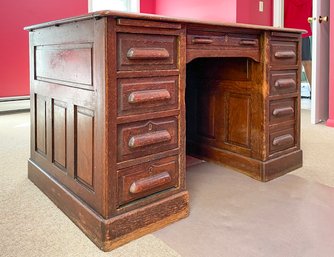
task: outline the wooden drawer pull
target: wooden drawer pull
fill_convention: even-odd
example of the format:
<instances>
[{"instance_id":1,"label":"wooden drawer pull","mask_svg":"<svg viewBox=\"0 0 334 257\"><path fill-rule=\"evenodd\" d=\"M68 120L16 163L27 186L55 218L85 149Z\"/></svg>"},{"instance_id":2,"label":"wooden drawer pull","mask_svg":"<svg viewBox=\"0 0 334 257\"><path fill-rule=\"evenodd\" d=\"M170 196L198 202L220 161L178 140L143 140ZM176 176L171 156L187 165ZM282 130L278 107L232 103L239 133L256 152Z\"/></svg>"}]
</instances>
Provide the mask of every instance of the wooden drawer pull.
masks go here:
<instances>
[{"instance_id":1,"label":"wooden drawer pull","mask_svg":"<svg viewBox=\"0 0 334 257\"><path fill-rule=\"evenodd\" d=\"M296 83L294 79L279 79L275 81L274 87L279 88L277 89L282 89L286 88L295 87L296 85Z\"/></svg>"},{"instance_id":2,"label":"wooden drawer pull","mask_svg":"<svg viewBox=\"0 0 334 257\"><path fill-rule=\"evenodd\" d=\"M209 38L201 37L195 37L192 39L192 43L197 44L209 44L213 43L213 40Z\"/></svg>"},{"instance_id":3,"label":"wooden drawer pull","mask_svg":"<svg viewBox=\"0 0 334 257\"><path fill-rule=\"evenodd\" d=\"M146 103L146 102L159 101L163 101L168 100L172 97L167 89L160 89L158 90L150 90L136 91L131 93L128 98L128 102L131 104Z\"/></svg>"},{"instance_id":4,"label":"wooden drawer pull","mask_svg":"<svg viewBox=\"0 0 334 257\"><path fill-rule=\"evenodd\" d=\"M257 43L257 41L255 40L240 40L239 44L242 45L256 45Z\"/></svg>"},{"instance_id":5,"label":"wooden drawer pull","mask_svg":"<svg viewBox=\"0 0 334 257\"><path fill-rule=\"evenodd\" d=\"M154 188L159 187L168 183L171 182L171 177L169 173L167 172L163 172L149 177L140 179L132 183L129 190L132 194L136 194L153 189Z\"/></svg>"},{"instance_id":6,"label":"wooden drawer pull","mask_svg":"<svg viewBox=\"0 0 334 257\"><path fill-rule=\"evenodd\" d=\"M128 144L130 148L135 148L142 147L159 143L166 142L171 140L171 136L169 132L167 130L164 130L160 131L156 131L134 136L131 137Z\"/></svg>"},{"instance_id":7,"label":"wooden drawer pull","mask_svg":"<svg viewBox=\"0 0 334 257\"><path fill-rule=\"evenodd\" d=\"M284 108L280 108L274 109L272 114L277 117L293 114L294 113L294 109L291 107L286 107Z\"/></svg>"},{"instance_id":8,"label":"wooden drawer pull","mask_svg":"<svg viewBox=\"0 0 334 257\"><path fill-rule=\"evenodd\" d=\"M275 57L279 59L287 59L294 58L296 57L296 53L293 51L277 51L279 52L275 52Z\"/></svg>"},{"instance_id":9,"label":"wooden drawer pull","mask_svg":"<svg viewBox=\"0 0 334 257\"><path fill-rule=\"evenodd\" d=\"M169 52L164 48L130 48L127 53L127 58L132 60L151 59L166 59L170 57Z\"/></svg>"},{"instance_id":10,"label":"wooden drawer pull","mask_svg":"<svg viewBox=\"0 0 334 257\"><path fill-rule=\"evenodd\" d=\"M273 143L274 146L282 146L290 144L294 142L294 139L292 135L288 134L284 135L277 137L274 138Z\"/></svg>"}]
</instances>

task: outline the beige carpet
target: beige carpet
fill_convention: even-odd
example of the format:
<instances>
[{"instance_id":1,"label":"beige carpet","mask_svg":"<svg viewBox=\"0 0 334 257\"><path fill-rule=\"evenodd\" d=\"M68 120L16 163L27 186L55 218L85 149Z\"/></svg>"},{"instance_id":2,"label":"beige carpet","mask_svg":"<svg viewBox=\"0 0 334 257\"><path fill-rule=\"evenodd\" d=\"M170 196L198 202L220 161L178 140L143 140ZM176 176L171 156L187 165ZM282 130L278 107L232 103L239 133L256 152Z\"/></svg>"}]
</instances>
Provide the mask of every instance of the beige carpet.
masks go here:
<instances>
[{"instance_id":1,"label":"beige carpet","mask_svg":"<svg viewBox=\"0 0 334 257\"><path fill-rule=\"evenodd\" d=\"M297 176L290 174L267 183L259 182L220 166L209 163L205 163L190 168L187 173L187 179L190 196L191 211L189 217L154 233L157 236L178 252L184 257L219 257L223 256L232 257L329 257L334 256L334 188L311 182Z\"/></svg>"},{"instance_id":2,"label":"beige carpet","mask_svg":"<svg viewBox=\"0 0 334 257\"><path fill-rule=\"evenodd\" d=\"M291 173L293 174L302 177L311 181L317 182L334 187L334 128L328 127L323 124L312 125L310 122L310 110L302 110L301 135L301 147L303 151L303 167Z\"/></svg>"},{"instance_id":3,"label":"beige carpet","mask_svg":"<svg viewBox=\"0 0 334 257\"><path fill-rule=\"evenodd\" d=\"M295 257L303 256L330 257L334 251L334 189L321 184L334 186L334 129L319 125L314 126L309 123L309 112L302 111L302 148L304 152L304 167L285 176L268 183L261 183L226 168L208 163L200 164L189 169L187 179L191 200L191 213L190 217L108 253L102 252L39 190L27 179L27 159L29 155L29 114L25 113L0 116L0 232L0 256L12 257L23 256L93 256L162 257L166 256L203 257L228 256L226 257L273 256Z\"/></svg>"},{"instance_id":4,"label":"beige carpet","mask_svg":"<svg viewBox=\"0 0 334 257\"><path fill-rule=\"evenodd\" d=\"M164 243L164 242L152 235L148 235L130 243L109 253L105 253L98 249L59 209L35 186L27 179L27 161L29 154L29 113L21 113L10 115L0 115L0 207L0 256L7 257L42 257L46 256L51 257L96 257L101 256L124 257L177 257L181 256Z\"/></svg>"}]
</instances>

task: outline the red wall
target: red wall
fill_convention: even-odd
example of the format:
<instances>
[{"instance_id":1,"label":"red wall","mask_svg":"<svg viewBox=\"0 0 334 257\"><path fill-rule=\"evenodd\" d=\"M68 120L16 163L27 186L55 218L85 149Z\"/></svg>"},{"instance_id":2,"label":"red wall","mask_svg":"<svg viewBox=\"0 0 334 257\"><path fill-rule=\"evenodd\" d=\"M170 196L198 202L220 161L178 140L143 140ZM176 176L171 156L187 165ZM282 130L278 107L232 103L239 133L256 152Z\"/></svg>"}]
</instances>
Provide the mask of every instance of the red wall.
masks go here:
<instances>
[{"instance_id":1,"label":"red wall","mask_svg":"<svg viewBox=\"0 0 334 257\"><path fill-rule=\"evenodd\" d=\"M156 12L156 0L140 0L140 12L143 13L155 14Z\"/></svg>"},{"instance_id":2,"label":"red wall","mask_svg":"<svg viewBox=\"0 0 334 257\"><path fill-rule=\"evenodd\" d=\"M330 3L330 16L331 18L329 19L330 23L330 47L329 52L330 50L329 71L329 118L327 121L327 126L334 127L334 18L333 20L334 14L334 2Z\"/></svg>"},{"instance_id":3,"label":"red wall","mask_svg":"<svg viewBox=\"0 0 334 257\"><path fill-rule=\"evenodd\" d=\"M198 19L219 21L232 22L236 22L236 0L156 0L156 13L162 15L177 17L182 17Z\"/></svg>"},{"instance_id":4,"label":"red wall","mask_svg":"<svg viewBox=\"0 0 334 257\"><path fill-rule=\"evenodd\" d=\"M272 26L273 22L273 0L263 0L264 4L264 10L263 12L259 12L259 1L261 0L237 0L237 19L236 19L238 23L245 23L250 24L263 25Z\"/></svg>"},{"instance_id":5,"label":"red wall","mask_svg":"<svg viewBox=\"0 0 334 257\"><path fill-rule=\"evenodd\" d=\"M65 0L49 1L41 0L23 0L15 1L1 0L0 5L0 27L1 35L0 47L1 51L0 66L1 73L0 78L0 97L21 96L29 94L29 63L28 32L23 30L23 27L34 24L61 18L87 13L88 9L88 0L82 0L71 1Z\"/></svg>"}]
</instances>

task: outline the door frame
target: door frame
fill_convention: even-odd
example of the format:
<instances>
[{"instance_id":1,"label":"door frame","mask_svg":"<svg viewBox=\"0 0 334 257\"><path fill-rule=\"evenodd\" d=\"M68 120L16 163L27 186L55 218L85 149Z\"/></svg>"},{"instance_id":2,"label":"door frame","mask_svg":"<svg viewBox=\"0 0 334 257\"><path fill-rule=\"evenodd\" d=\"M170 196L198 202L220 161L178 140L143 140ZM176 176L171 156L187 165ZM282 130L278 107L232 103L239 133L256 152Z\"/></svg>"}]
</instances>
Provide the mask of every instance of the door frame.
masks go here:
<instances>
[{"instance_id":1,"label":"door frame","mask_svg":"<svg viewBox=\"0 0 334 257\"><path fill-rule=\"evenodd\" d=\"M273 26L275 27L279 27L283 28L284 26L284 0L273 0Z\"/></svg>"}]
</instances>

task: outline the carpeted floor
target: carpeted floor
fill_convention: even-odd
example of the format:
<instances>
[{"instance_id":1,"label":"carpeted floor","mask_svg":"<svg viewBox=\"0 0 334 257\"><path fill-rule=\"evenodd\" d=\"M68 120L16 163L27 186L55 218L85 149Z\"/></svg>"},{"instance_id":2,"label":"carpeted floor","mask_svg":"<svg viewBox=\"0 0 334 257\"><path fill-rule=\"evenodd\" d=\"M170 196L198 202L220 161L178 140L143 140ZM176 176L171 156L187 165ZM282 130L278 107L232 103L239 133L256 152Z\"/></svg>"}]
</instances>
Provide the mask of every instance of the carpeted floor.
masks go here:
<instances>
[{"instance_id":1,"label":"carpeted floor","mask_svg":"<svg viewBox=\"0 0 334 257\"><path fill-rule=\"evenodd\" d=\"M291 173L292 174L302 177L310 181L318 182L322 184L334 187L334 128L328 127L323 124L312 125L310 122L310 110L302 110L301 135L301 148L303 151L303 167Z\"/></svg>"},{"instance_id":2,"label":"carpeted floor","mask_svg":"<svg viewBox=\"0 0 334 257\"><path fill-rule=\"evenodd\" d=\"M151 234L130 243L111 252L105 253L98 249L42 192L27 179L27 160L29 156L29 113L20 113L8 115L0 115L0 133L1 137L0 144L0 216L0 256L7 257L75 257L73 256L88 257L108 256L117 257L178 257L181 256L163 242Z\"/></svg>"},{"instance_id":3,"label":"carpeted floor","mask_svg":"<svg viewBox=\"0 0 334 257\"><path fill-rule=\"evenodd\" d=\"M220 166L209 163L205 163L189 168L187 174L187 178L191 209L189 217L158 231L153 234L165 242L184 257L219 257L223 256L232 257L332 257L334 252L334 188L315 183L294 175L289 174L267 183L262 183Z\"/></svg>"},{"instance_id":4,"label":"carpeted floor","mask_svg":"<svg viewBox=\"0 0 334 257\"><path fill-rule=\"evenodd\" d=\"M29 154L29 113L0 115L0 188L0 256L12 257L49 256L113 256L142 257L158 256L206 257L225 256L229 257L270 256L282 256L286 257L305 256L328 257L334 252L334 189L328 186L334 186L334 160L332 150L334 146L334 129L321 125L309 125L309 111L302 111L302 148L304 152L304 167L269 183L258 182L227 168L208 163L203 163L188 169L187 182L191 199L191 213L189 217L150 235L143 237L109 253L102 252L42 193L27 178L27 161Z\"/></svg>"}]
</instances>

